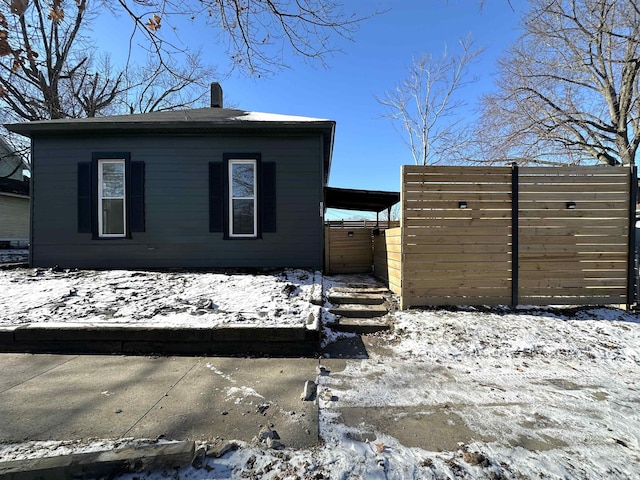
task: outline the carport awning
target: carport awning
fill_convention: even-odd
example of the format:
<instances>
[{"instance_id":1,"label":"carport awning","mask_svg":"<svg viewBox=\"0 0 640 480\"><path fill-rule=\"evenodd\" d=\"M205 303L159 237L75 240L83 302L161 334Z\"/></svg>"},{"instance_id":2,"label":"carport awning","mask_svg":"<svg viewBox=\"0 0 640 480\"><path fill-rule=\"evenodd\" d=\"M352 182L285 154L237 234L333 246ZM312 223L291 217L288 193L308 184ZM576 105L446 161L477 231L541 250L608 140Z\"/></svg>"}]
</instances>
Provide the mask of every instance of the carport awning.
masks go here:
<instances>
[{"instance_id":1,"label":"carport awning","mask_svg":"<svg viewBox=\"0 0 640 480\"><path fill-rule=\"evenodd\" d=\"M400 201L400 192L380 191L364 190L346 189L330 187L325 187L325 207L330 208L349 210L380 212L391 208L392 206Z\"/></svg>"}]
</instances>

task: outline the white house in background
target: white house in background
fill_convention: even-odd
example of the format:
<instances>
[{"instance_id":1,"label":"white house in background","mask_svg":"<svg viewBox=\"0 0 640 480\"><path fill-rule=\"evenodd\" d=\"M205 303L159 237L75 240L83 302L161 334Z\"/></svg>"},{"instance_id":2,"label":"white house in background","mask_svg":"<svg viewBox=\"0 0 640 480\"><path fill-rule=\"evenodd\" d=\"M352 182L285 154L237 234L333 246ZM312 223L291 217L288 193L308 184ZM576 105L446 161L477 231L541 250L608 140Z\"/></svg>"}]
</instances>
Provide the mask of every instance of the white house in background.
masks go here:
<instances>
[{"instance_id":1,"label":"white house in background","mask_svg":"<svg viewBox=\"0 0 640 480\"><path fill-rule=\"evenodd\" d=\"M30 211L29 206L29 181L24 179L23 171L26 167L23 161L13 150L1 136L0 138L0 248L15 247L26 247L29 242Z\"/></svg>"}]
</instances>

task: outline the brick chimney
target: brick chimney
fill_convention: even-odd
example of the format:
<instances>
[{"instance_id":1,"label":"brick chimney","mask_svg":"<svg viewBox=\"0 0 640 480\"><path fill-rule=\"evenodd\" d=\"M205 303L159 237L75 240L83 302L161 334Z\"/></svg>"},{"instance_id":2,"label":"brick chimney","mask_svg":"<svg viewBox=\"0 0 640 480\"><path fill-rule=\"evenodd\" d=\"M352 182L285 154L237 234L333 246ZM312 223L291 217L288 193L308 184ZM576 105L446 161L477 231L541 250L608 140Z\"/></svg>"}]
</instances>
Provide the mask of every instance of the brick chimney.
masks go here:
<instances>
[{"instance_id":1,"label":"brick chimney","mask_svg":"<svg viewBox=\"0 0 640 480\"><path fill-rule=\"evenodd\" d=\"M221 85L217 82L213 82L211 85L211 108L223 108L223 94Z\"/></svg>"}]
</instances>

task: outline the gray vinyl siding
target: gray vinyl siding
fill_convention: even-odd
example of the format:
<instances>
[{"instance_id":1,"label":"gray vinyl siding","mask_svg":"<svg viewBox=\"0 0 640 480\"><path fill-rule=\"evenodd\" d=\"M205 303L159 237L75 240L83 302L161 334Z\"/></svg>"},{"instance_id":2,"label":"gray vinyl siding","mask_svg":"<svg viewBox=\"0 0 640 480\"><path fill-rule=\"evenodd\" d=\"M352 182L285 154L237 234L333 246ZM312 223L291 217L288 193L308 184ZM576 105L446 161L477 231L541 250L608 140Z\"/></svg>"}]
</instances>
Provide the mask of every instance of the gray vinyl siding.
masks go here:
<instances>
[{"instance_id":1,"label":"gray vinyl siding","mask_svg":"<svg viewBox=\"0 0 640 480\"><path fill-rule=\"evenodd\" d=\"M319 208L323 193L323 164L321 135L286 136L274 135L258 137L227 136L223 137L169 136L81 138L38 137L33 140L34 175L32 181L33 210L32 231L32 266L47 267L57 265L63 268L123 268L302 267L321 268L323 256L323 231ZM77 164L91 160L92 152L130 152L132 161L145 162L145 233L132 233L132 239L92 239L91 234L77 232ZM223 233L209 233L209 193L208 162L222 162L224 153L260 153L264 162L276 162L277 233L262 233L262 239L223 240Z\"/></svg>"},{"instance_id":2,"label":"gray vinyl siding","mask_svg":"<svg viewBox=\"0 0 640 480\"><path fill-rule=\"evenodd\" d=\"M19 246L24 246L28 244L29 232L29 198L16 195L6 194L0 193L0 241L9 241L12 245Z\"/></svg>"}]
</instances>

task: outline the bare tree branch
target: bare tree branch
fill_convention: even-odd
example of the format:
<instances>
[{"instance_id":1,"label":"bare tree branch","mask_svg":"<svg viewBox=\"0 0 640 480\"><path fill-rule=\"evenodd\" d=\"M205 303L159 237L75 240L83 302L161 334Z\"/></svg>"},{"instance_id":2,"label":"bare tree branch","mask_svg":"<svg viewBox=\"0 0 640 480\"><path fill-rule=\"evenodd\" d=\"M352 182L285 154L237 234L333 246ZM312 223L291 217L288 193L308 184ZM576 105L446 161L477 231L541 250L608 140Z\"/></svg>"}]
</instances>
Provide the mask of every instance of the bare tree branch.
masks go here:
<instances>
[{"instance_id":1,"label":"bare tree branch","mask_svg":"<svg viewBox=\"0 0 640 480\"><path fill-rule=\"evenodd\" d=\"M226 46L226 53L233 67L247 74L258 76L272 73L288 66L287 57L290 53L324 66L329 55L338 50L336 40L343 39L351 42L361 22L381 12L375 11L362 15L345 12L341 3L331 0L192 0L188 1L164 0L118 0L117 3L133 21L132 36L141 34L145 36L150 49L156 50L160 55L183 53L188 51L164 35L164 25L176 25L187 18L196 24L203 24L211 30L211 38L207 40L218 43L220 39Z\"/></svg>"}]
</instances>

